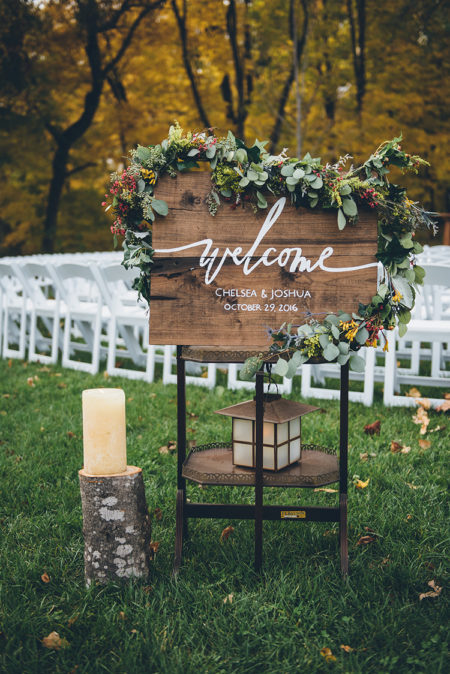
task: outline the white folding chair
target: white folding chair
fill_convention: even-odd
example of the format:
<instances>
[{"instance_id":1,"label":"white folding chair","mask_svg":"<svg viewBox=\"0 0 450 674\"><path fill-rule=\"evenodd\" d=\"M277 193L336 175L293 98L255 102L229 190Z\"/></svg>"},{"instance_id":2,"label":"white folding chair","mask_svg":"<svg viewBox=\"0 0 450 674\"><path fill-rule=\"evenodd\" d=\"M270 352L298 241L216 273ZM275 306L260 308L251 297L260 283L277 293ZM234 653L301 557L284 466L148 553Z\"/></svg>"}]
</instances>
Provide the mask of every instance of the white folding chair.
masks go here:
<instances>
[{"instance_id":1,"label":"white folding chair","mask_svg":"<svg viewBox=\"0 0 450 674\"><path fill-rule=\"evenodd\" d=\"M60 318L65 315L66 307L60 300L59 290L55 288L55 284L48 269L48 265L40 262L27 262L20 265L14 265L17 276L21 279L31 304L30 313L30 327L28 357L29 361L38 361L44 363L57 363L60 336ZM38 328L38 319L43 321L44 326L50 334L50 339L45 339ZM42 344L43 348L50 350L50 355L38 352L37 348Z\"/></svg>"},{"instance_id":2,"label":"white folding chair","mask_svg":"<svg viewBox=\"0 0 450 674\"><path fill-rule=\"evenodd\" d=\"M108 344L107 373L112 376L122 376L134 379L144 379L149 382L153 381L156 355L156 348L148 346L149 336L149 317L144 305L138 302L138 296L137 292L129 288L136 274L132 270L128 270L118 262L113 262L92 267L97 279L103 298L109 309L111 317L109 325ZM134 364L138 366L146 365L145 371L116 366L117 357L124 358L131 358ZM118 340L119 334L122 339Z\"/></svg>"},{"instance_id":3,"label":"white folding chair","mask_svg":"<svg viewBox=\"0 0 450 674\"><path fill-rule=\"evenodd\" d=\"M239 372L242 366L235 363L229 363L228 368L227 387L232 390L254 390L255 386L254 381L244 381L239 378ZM293 379L283 377L282 383L277 385L276 390L281 394L288 394L292 392L292 387ZM265 383L264 388L267 393L269 387L269 384ZM274 388L273 383L271 388Z\"/></svg>"},{"instance_id":4,"label":"white folding chair","mask_svg":"<svg viewBox=\"0 0 450 674\"><path fill-rule=\"evenodd\" d=\"M326 377L338 378L340 373L340 365L331 363L320 365L302 365L301 392L302 398L312 397L330 400L339 399L340 395L340 389L320 388L311 384L315 367L318 371L316 378L324 384ZM350 380L364 380L364 387L363 391L349 391L349 400L353 402L359 402L367 406L372 405L373 401L374 383L376 371L375 365L376 355L376 349L371 347L362 347L357 354L365 359L365 370L361 373L350 371Z\"/></svg>"},{"instance_id":5,"label":"white folding chair","mask_svg":"<svg viewBox=\"0 0 450 674\"><path fill-rule=\"evenodd\" d=\"M15 358L24 359L26 346L27 312L30 307L30 303L27 297L25 289L21 280L17 275L12 263L4 261L0 263L0 303L2 307L3 335L2 355L6 358Z\"/></svg>"},{"instance_id":6,"label":"white folding chair","mask_svg":"<svg viewBox=\"0 0 450 674\"><path fill-rule=\"evenodd\" d=\"M57 289L66 306L62 360L62 366L95 374L99 368L102 328L103 324L110 321L110 311L103 303L100 291L91 265L70 262L53 265L49 267ZM91 361L87 362L71 358L71 354L82 351L91 353Z\"/></svg>"},{"instance_id":7,"label":"white folding chair","mask_svg":"<svg viewBox=\"0 0 450 674\"><path fill-rule=\"evenodd\" d=\"M217 365L213 363L203 364L192 363L188 362L186 365L186 372L191 373L186 376L186 383L205 387L213 389L216 383L216 371ZM177 384L177 375L173 372L173 368L176 364L176 347L172 345L166 345L164 348L163 373L163 384ZM203 369L206 366L207 377L203 376Z\"/></svg>"}]
</instances>

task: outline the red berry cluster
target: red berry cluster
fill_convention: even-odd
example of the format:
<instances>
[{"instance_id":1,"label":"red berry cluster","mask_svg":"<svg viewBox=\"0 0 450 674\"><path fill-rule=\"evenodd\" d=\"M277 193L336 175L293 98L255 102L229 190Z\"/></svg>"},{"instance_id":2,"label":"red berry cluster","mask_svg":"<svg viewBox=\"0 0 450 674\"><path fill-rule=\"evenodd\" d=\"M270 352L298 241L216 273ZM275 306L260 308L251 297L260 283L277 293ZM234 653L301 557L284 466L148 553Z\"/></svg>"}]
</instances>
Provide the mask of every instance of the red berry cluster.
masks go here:
<instances>
[{"instance_id":1,"label":"red berry cluster","mask_svg":"<svg viewBox=\"0 0 450 674\"><path fill-rule=\"evenodd\" d=\"M366 200L368 205L372 208L374 208L379 203L377 199L379 195L378 194L375 190L374 188L369 188L365 190L360 192L359 191L359 195L362 200Z\"/></svg>"}]
</instances>

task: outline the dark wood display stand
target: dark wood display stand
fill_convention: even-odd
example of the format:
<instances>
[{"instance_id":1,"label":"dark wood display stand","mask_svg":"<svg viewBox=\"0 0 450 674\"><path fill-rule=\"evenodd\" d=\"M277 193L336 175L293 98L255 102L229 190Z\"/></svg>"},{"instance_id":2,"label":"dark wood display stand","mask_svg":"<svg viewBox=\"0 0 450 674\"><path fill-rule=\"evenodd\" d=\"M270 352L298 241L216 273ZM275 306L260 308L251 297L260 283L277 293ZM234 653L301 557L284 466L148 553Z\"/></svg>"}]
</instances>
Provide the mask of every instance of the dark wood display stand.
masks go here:
<instances>
[{"instance_id":1,"label":"dark wood display stand","mask_svg":"<svg viewBox=\"0 0 450 674\"><path fill-rule=\"evenodd\" d=\"M278 472L264 471L262 465L263 452L264 370L260 370L256 375L256 469L233 466L231 443L217 443L195 447L186 458L186 418L185 361L241 363L254 353L225 348L189 347L177 346L177 392L178 438L176 533L174 576L178 573L182 558L183 541L187 534L187 522L189 518L255 519L255 541L254 562L255 570L260 571L262 564L262 520L275 520L294 519L302 521L339 522L339 531L341 571L344 576L348 573L347 497L348 461L348 406L349 372L348 364L341 366L340 391L340 447L339 460L333 450L314 445L302 445L302 457L300 461ZM339 481L339 507L263 505L263 486L296 487L316 487L334 483ZM255 505L241 504L191 503L186 500L186 479L205 485L232 485L255 486Z\"/></svg>"}]
</instances>

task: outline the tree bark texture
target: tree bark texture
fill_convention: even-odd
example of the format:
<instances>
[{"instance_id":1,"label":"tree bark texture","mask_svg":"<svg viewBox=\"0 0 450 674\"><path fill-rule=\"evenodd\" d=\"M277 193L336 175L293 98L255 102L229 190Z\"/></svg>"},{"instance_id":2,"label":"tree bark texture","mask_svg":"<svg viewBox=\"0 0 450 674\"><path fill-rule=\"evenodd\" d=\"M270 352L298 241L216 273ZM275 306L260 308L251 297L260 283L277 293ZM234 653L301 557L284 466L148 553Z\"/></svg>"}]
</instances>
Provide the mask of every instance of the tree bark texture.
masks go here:
<instances>
[{"instance_id":1,"label":"tree bark texture","mask_svg":"<svg viewBox=\"0 0 450 674\"><path fill-rule=\"evenodd\" d=\"M129 465L125 473L108 476L91 476L82 469L79 473L83 518L85 577L87 587L96 582L102 584L114 580L147 577L149 573L150 560L151 523L146 501L141 468Z\"/></svg>"}]
</instances>

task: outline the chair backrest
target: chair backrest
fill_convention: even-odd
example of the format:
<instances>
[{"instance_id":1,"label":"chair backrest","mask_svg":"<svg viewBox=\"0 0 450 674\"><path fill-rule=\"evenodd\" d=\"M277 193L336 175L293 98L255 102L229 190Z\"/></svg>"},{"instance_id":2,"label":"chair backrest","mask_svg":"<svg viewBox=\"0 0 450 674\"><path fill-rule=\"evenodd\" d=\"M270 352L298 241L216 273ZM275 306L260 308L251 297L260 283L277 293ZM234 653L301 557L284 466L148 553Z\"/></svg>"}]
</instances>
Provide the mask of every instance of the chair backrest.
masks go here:
<instances>
[{"instance_id":1,"label":"chair backrest","mask_svg":"<svg viewBox=\"0 0 450 674\"><path fill-rule=\"evenodd\" d=\"M424 284L423 288L420 288L416 298L417 310L418 315L429 320L441 320L450 309L450 266L443 264L426 263L421 265L425 271Z\"/></svg>"},{"instance_id":2,"label":"chair backrest","mask_svg":"<svg viewBox=\"0 0 450 674\"><path fill-rule=\"evenodd\" d=\"M95 303L97 304L101 303L101 294L92 266L84 263L76 263L70 262L52 265L49 265L49 270L57 288L66 304L72 306Z\"/></svg>"},{"instance_id":3,"label":"chair backrest","mask_svg":"<svg viewBox=\"0 0 450 674\"><path fill-rule=\"evenodd\" d=\"M17 276L21 279L27 294L36 307L44 307L55 301L59 301L59 292L55 285L54 280L49 270L49 265L42 262L26 262L21 264L13 264Z\"/></svg>"},{"instance_id":4,"label":"chair backrest","mask_svg":"<svg viewBox=\"0 0 450 674\"><path fill-rule=\"evenodd\" d=\"M110 262L103 264L97 265L93 270L102 293L104 301L112 311L119 312L126 307L134 307L139 309L138 296L138 292L130 288L136 276L136 272L125 268L120 262ZM142 304L141 308L146 309Z\"/></svg>"},{"instance_id":5,"label":"chair backrest","mask_svg":"<svg viewBox=\"0 0 450 674\"><path fill-rule=\"evenodd\" d=\"M25 291L22 280L17 274L13 263L2 261L0 264L0 295L4 295L4 301L6 302L18 297L25 297Z\"/></svg>"}]
</instances>

